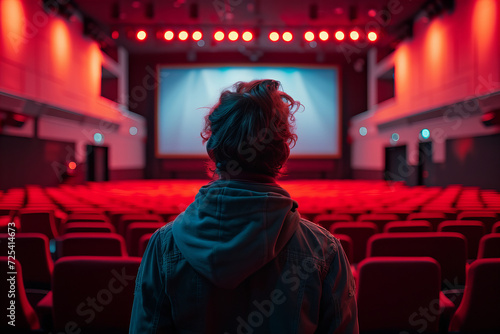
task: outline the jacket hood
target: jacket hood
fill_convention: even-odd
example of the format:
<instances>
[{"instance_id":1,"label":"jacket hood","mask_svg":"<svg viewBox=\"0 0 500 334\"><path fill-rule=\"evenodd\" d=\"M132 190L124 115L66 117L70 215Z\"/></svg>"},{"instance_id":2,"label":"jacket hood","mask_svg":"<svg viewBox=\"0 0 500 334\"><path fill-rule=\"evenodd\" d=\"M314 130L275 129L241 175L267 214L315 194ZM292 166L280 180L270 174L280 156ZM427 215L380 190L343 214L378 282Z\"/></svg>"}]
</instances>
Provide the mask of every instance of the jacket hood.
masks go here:
<instances>
[{"instance_id":1,"label":"jacket hood","mask_svg":"<svg viewBox=\"0 0 500 334\"><path fill-rule=\"evenodd\" d=\"M182 254L194 269L217 286L230 289L236 287L249 276L276 257L294 234L300 218L296 202L292 200L287 192L275 183L258 183L232 180L228 181L217 180L201 188L194 201L183 213L176 218L172 226L173 237Z\"/></svg>"}]
</instances>

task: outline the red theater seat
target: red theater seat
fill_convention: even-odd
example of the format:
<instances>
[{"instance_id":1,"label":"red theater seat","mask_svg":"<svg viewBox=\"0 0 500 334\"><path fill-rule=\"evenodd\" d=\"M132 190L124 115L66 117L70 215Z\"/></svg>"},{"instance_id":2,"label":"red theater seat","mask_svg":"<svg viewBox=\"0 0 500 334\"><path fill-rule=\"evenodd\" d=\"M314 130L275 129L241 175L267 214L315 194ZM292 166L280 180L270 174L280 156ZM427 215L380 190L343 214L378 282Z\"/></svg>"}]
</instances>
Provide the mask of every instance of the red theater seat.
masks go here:
<instances>
[{"instance_id":1,"label":"red theater seat","mask_svg":"<svg viewBox=\"0 0 500 334\"><path fill-rule=\"evenodd\" d=\"M500 258L500 233L490 233L492 234L487 234L482 237L479 244L478 259L487 258Z\"/></svg>"},{"instance_id":2,"label":"red theater seat","mask_svg":"<svg viewBox=\"0 0 500 334\"><path fill-rule=\"evenodd\" d=\"M493 225L492 230L491 232L494 233L500 233L500 221L497 222Z\"/></svg>"},{"instance_id":3,"label":"red theater seat","mask_svg":"<svg viewBox=\"0 0 500 334\"><path fill-rule=\"evenodd\" d=\"M148 245L149 241L153 234L154 233L149 233L151 234L146 234L141 236L138 243L138 256L141 257L142 257Z\"/></svg>"},{"instance_id":4,"label":"red theater seat","mask_svg":"<svg viewBox=\"0 0 500 334\"><path fill-rule=\"evenodd\" d=\"M486 229L486 233L490 233L494 224L494 223L498 221L499 217L498 213L494 212L482 211L465 211L459 214L458 213L457 219L460 220L471 220L480 221L484 224Z\"/></svg>"},{"instance_id":5,"label":"red theater seat","mask_svg":"<svg viewBox=\"0 0 500 334\"><path fill-rule=\"evenodd\" d=\"M395 221L387 223L384 227L384 233L410 232L432 232L432 226L429 222L422 220L414 220L412 221Z\"/></svg>"},{"instance_id":6,"label":"red theater seat","mask_svg":"<svg viewBox=\"0 0 500 334\"><path fill-rule=\"evenodd\" d=\"M41 233L45 235L50 239L52 239L58 236L58 234L53 211L41 211L24 209L20 211L19 215L21 230L21 232L26 233Z\"/></svg>"},{"instance_id":7,"label":"red theater seat","mask_svg":"<svg viewBox=\"0 0 500 334\"><path fill-rule=\"evenodd\" d=\"M466 238L467 242L467 247L468 259L476 259L478 251L479 243L481 238L485 233L485 228L483 223L479 221L459 221L456 220L452 221L445 221L439 224L438 229L439 232L454 232L461 233Z\"/></svg>"},{"instance_id":8,"label":"red theater seat","mask_svg":"<svg viewBox=\"0 0 500 334\"><path fill-rule=\"evenodd\" d=\"M381 231L384 229L385 224L392 221L397 221L399 220L399 216L395 214L380 214L374 213L372 214L364 214L359 216L357 220L360 221L372 222L378 226L378 230Z\"/></svg>"},{"instance_id":9,"label":"red theater seat","mask_svg":"<svg viewBox=\"0 0 500 334\"><path fill-rule=\"evenodd\" d=\"M51 280L53 268L53 263L49 249L49 240L47 236L39 233L18 233L15 238L15 251L16 259L23 265L23 276L24 284L27 289L35 289L50 290L51 286ZM8 234L2 234L0 237L0 241L2 254L7 254L8 238Z\"/></svg>"},{"instance_id":10,"label":"red theater seat","mask_svg":"<svg viewBox=\"0 0 500 334\"><path fill-rule=\"evenodd\" d=\"M130 320L135 282L140 262L139 258L95 257L86 257L66 257L57 261L54 269L53 292L40 302L47 307L53 306L54 326L55 332L66 332L69 324L75 329L81 330L81 333L127 333Z\"/></svg>"},{"instance_id":11,"label":"red theater seat","mask_svg":"<svg viewBox=\"0 0 500 334\"><path fill-rule=\"evenodd\" d=\"M115 233L116 233L114 226L109 223L99 222L70 222L72 223L67 223L62 226L62 234L72 233L87 232Z\"/></svg>"},{"instance_id":12,"label":"red theater seat","mask_svg":"<svg viewBox=\"0 0 500 334\"><path fill-rule=\"evenodd\" d=\"M109 218L105 215L101 213L73 213L68 215L66 219L66 223L77 222L108 222L109 224Z\"/></svg>"},{"instance_id":13,"label":"red theater seat","mask_svg":"<svg viewBox=\"0 0 500 334\"><path fill-rule=\"evenodd\" d=\"M418 212L408 215L407 220L424 220L430 222L433 227L433 231L437 231L437 226L438 228L439 223L448 219L446 214L441 212Z\"/></svg>"},{"instance_id":14,"label":"red theater seat","mask_svg":"<svg viewBox=\"0 0 500 334\"><path fill-rule=\"evenodd\" d=\"M126 239L125 237L128 253L131 256L139 256L139 241L142 236L146 234L151 234L164 225L164 223L131 223L127 228L126 235Z\"/></svg>"},{"instance_id":15,"label":"red theater seat","mask_svg":"<svg viewBox=\"0 0 500 334\"><path fill-rule=\"evenodd\" d=\"M0 257L1 268L0 279L1 281L0 286L3 294L1 298L0 306L3 313L2 320L0 324L0 331L3 333L29 333L30 330L40 330L40 325L38 317L28 300L26 294L23 281L23 272L20 264L16 259L9 263L8 257ZM8 324L14 318L15 327ZM16 275L9 274L16 271ZM13 313L13 318L8 317ZM12 292L12 298L8 295ZM10 305L14 300L14 306Z\"/></svg>"},{"instance_id":16,"label":"red theater seat","mask_svg":"<svg viewBox=\"0 0 500 334\"><path fill-rule=\"evenodd\" d=\"M349 262L349 263L353 263L353 243L351 238L347 235L340 234L336 234L335 236L340 242Z\"/></svg>"},{"instance_id":17,"label":"red theater seat","mask_svg":"<svg viewBox=\"0 0 500 334\"><path fill-rule=\"evenodd\" d=\"M335 235L340 234L348 235L352 239L353 253L352 259L352 263L358 263L366 257L366 246L368 241L370 237L377 233L377 226L370 222L339 222L333 224L330 228L330 232Z\"/></svg>"},{"instance_id":18,"label":"red theater seat","mask_svg":"<svg viewBox=\"0 0 500 334\"><path fill-rule=\"evenodd\" d=\"M367 253L367 257L394 256L403 256L407 257L414 256L420 257L425 256L431 257L437 260L441 267L442 286L445 290L462 288L465 284L466 272L466 240L464 236L458 233L450 232L434 232L420 233L417 232L413 233L383 233L372 236L368 242Z\"/></svg>"},{"instance_id":19,"label":"red theater seat","mask_svg":"<svg viewBox=\"0 0 500 334\"><path fill-rule=\"evenodd\" d=\"M314 219L314 223L319 225L327 229L334 223L337 222L342 222L353 221L353 219L351 215L347 214L320 214L322 215L317 215Z\"/></svg>"},{"instance_id":20,"label":"red theater seat","mask_svg":"<svg viewBox=\"0 0 500 334\"><path fill-rule=\"evenodd\" d=\"M56 246L58 258L68 256L127 256L127 252L125 247L125 243L123 237L119 235L111 233L70 233L58 238L56 242Z\"/></svg>"},{"instance_id":21,"label":"red theater seat","mask_svg":"<svg viewBox=\"0 0 500 334\"><path fill-rule=\"evenodd\" d=\"M481 333L485 332L492 333L500 333L500 258L498 259L479 259L473 262L470 267L468 273L468 281L464 292L464 296L458 309L453 317L449 327L450 331L464 333Z\"/></svg>"},{"instance_id":22,"label":"red theater seat","mask_svg":"<svg viewBox=\"0 0 500 334\"><path fill-rule=\"evenodd\" d=\"M372 257L364 260L358 264L357 293L357 301L359 320L359 327L361 332L377 331L379 333L402 333L413 332L437 333L439 328L439 318L445 309L449 311L454 307L452 302L440 291L441 283L440 266L435 259L428 257ZM425 318L420 310L426 310L429 318Z\"/></svg>"},{"instance_id":23,"label":"red theater seat","mask_svg":"<svg viewBox=\"0 0 500 334\"><path fill-rule=\"evenodd\" d=\"M125 214L127 215L122 215L118 223L118 233L124 236L128 225L135 222L163 222L163 220L161 216L153 214Z\"/></svg>"}]
</instances>

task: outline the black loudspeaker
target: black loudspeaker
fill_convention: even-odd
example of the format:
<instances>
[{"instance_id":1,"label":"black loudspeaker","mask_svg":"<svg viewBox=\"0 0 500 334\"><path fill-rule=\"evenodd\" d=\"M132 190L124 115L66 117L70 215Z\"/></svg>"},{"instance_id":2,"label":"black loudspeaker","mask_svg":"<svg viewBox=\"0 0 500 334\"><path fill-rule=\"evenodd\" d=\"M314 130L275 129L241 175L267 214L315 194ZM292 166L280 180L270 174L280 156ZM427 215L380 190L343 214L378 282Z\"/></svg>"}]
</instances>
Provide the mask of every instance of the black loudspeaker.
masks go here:
<instances>
[{"instance_id":1,"label":"black loudspeaker","mask_svg":"<svg viewBox=\"0 0 500 334\"><path fill-rule=\"evenodd\" d=\"M318 17L318 5L316 4L311 4L309 8L309 16L311 20L316 20Z\"/></svg>"},{"instance_id":2,"label":"black loudspeaker","mask_svg":"<svg viewBox=\"0 0 500 334\"><path fill-rule=\"evenodd\" d=\"M145 5L145 14L146 18L151 19L153 19L155 15L154 10L154 4L151 2L150 2Z\"/></svg>"},{"instance_id":3,"label":"black loudspeaker","mask_svg":"<svg viewBox=\"0 0 500 334\"><path fill-rule=\"evenodd\" d=\"M500 109L495 109L497 110L492 110L484 113L483 115L482 113L481 120L482 122L485 127L496 126L500 126Z\"/></svg>"},{"instance_id":4,"label":"black loudspeaker","mask_svg":"<svg viewBox=\"0 0 500 334\"><path fill-rule=\"evenodd\" d=\"M191 4L189 8L189 17L192 19L198 19L199 14L199 10L198 3L191 3Z\"/></svg>"}]
</instances>

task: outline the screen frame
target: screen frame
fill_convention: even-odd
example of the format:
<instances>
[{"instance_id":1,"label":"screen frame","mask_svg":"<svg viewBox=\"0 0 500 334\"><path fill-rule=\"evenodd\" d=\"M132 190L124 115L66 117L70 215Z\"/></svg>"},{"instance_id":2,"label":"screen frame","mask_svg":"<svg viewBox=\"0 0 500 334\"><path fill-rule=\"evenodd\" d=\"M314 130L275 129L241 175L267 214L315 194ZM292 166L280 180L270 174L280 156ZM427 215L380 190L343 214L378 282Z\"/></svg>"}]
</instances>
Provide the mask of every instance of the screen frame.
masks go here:
<instances>
[{"instance_id":1,"label":"screen frame","mask_svg":"<svg viewBox=\"0 0 500 334\"><path fill-rule=\"evenodd\" d=\"M160 77L161 70L170 68L175 69L211 68L231 67L229 66L240 67L292 67L308 69L332 69L336 70L337 76L337 82L338 134L337 141L338 145L336 154L291 154L288 159L298 160L313 159L340 159L342 156L342 148L343 144L342 139L343 128L342 107L343 103L342 98L342 77L341 68L337 65L302 64L298 63L282 63L278 64L270 63L210 63L184 64L163 64L156 64L156 77L157 83L155 87L154 136L155 154L156 159L210 159L208 153L200 154L170 154L160 153L158 144L159 126L158 118L159 108L159 95L158 91L161 84Z\"/></svg>"}]
</instances>

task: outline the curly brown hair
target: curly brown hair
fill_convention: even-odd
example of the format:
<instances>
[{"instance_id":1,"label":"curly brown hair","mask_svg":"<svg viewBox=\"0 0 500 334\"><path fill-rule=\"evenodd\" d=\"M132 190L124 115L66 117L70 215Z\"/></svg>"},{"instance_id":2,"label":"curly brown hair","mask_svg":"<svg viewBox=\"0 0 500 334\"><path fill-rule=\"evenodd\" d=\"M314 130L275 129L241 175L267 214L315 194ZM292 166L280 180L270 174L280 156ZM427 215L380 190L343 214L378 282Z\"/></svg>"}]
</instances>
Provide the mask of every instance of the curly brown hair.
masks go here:
<instances>
[{"instance_id":1,"label":"curly brown hair","mask_svg":"<svg viewBox=\"0 0 500 334\"><path fill-rule=\"evenodd\" d=\"M216 164L215 172L235 175L242 171L269 175L274 177L279 175L281 170L297 140L297 136L294 132L295 128L295 113L302 104L280 90L281 86L279 81L266 79L247 82L237 82L229 89L222 92L218 102L210 111L205 118L205 124L201 135L210 159Z\"/></svg>"}]
</instances>

